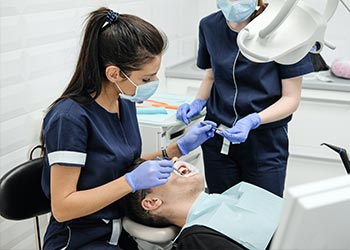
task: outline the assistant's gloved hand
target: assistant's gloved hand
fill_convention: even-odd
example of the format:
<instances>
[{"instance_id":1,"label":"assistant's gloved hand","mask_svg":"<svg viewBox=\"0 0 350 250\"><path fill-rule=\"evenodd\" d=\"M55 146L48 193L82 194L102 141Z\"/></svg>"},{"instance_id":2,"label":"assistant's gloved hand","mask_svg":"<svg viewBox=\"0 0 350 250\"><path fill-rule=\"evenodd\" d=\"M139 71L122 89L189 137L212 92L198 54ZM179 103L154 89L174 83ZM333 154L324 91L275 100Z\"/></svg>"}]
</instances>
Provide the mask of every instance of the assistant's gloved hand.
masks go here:
<instances>
[{"instance_id":1,"label":"assistant's gloved hand","mask_svg":"<svg viewBox=\"0 0 350 250\"><path fill-rule=\"evenodd\" d=\"M177 119L182 121L187 125L191 122L190 119L191 118L199 114L202 110L206 104L207 101L202 99L197 98L190 104L185 103L185 104L180 105L179 109L177 110L176 117Z\"/></svg>"},{"instance_id":2,"label":"assistant's gloved hand","mask_svg":"<svg viewBox=\"0 0 350 250\"><path fill-rule=\"evenodd\" d=\"M177 141L177 144L180 151L182 155L188 154L188 153L196 148L206 141L208 139L214 136L215 130L215 129L217 125L215 122L209 121L208 120L203 123L199 122L193 125L191 129L181 138Z\"/></svg>"},{"instance_id":3,"label":"assistant's gloved hand","mask_svg":"<svg viewBox=\"0 0 350 250\"><path fill-rule=\"evenodd\" d=\"M231 142L236 143L240 143L244 142L247 138L250 131L251 130L256 128L261 124L261 120L260 116L256 113L253 113L246 116L239 120L238 121L233 127L227 129L220 132L220 134Z\"/></svg>"},{"instance_id":4,"label":"assistant's gloved hand","mask_svg":"<svg viewBox=\"0 0 350 250\"><path fill-rule=\"evenodd\" d=\"M131 172L125 174L125 178L129 184L132 188L132 193L138 190L151 188L157 186L167 183L168 178L173 170L173 162L169 160L149 160L144 162Z\"/></svg>"}]
</instances>

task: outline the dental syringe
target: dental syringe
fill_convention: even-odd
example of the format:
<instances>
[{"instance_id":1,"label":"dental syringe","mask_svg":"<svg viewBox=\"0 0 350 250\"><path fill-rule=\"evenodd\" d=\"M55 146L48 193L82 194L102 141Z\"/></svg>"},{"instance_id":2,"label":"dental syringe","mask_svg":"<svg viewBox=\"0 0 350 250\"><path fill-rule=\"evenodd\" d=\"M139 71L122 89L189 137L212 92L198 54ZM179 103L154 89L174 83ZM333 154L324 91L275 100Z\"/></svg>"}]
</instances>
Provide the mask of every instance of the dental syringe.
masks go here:
<instances>
[{"instance_id":1,"label":"dental syringe","mask_svg":"<svg viewBox=\"0 0 350 250\"><path fill-rule=\"evenodd\" d=\"M215 127L211 124L208 123L204 121L202 121L199 123L205 126L208 125L212 126L215 131L215 133L220 134L219 132L223 131L222 130L222 129Z\"/></svg>"}]
</instances>

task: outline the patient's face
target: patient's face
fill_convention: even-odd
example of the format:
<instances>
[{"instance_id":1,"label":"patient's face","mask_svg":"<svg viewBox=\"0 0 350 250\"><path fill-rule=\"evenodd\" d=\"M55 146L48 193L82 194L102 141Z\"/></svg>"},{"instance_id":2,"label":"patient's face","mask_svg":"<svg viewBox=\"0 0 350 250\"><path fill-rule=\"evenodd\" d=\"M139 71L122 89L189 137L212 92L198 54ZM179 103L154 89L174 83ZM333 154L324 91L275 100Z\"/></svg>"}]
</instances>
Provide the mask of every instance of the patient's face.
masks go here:
<instances>
[{"instance_id":1,"label":"patient's face","mask_svg":"<svg viewBox=\"0 0 350 250\"><path fill-rule=\"evenodd\" d=\"M174 164L174 168L178 169L178 172L174 170L171 174L166 184L153 188L152 189L152 193L156 193L163 196L171 197L172 199L176 199L176 197L180 198L184 198L191 195L196 195L204 190L204 176L192 165L186 162L182 161L177 161Z\"/></svg>"}]
</instances>

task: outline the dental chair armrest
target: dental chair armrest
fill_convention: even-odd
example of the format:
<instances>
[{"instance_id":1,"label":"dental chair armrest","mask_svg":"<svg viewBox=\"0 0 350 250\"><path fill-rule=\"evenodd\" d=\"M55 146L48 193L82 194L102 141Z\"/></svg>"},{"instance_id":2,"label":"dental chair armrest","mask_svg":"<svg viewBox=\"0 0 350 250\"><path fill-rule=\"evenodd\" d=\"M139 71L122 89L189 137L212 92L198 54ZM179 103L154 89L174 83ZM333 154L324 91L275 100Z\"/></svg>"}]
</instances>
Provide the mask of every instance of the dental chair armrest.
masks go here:
<instances>
[{"instance_id":1,"label":"dental chair armrest","mask_svg":"<svg viewBox=\"0 0 350 250\"><path fill-rule=\"evenodd\" d=\"M169 242L175 238L181 229L175 226L171 226L162 228L151 227L140 224L134 221L127 217L124 217L122 221L123 228L132 236L137 238L143 240L154 243L164 243Z\"/></svg>"}]
</instances>

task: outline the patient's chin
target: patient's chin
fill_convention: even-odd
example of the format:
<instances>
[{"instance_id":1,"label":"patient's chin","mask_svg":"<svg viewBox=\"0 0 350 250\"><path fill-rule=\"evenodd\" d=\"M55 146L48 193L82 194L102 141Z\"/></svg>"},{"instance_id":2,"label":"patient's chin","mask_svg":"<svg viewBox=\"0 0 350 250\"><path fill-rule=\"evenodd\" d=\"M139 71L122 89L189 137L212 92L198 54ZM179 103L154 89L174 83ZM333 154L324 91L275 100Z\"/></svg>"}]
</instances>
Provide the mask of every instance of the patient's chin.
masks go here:
<instances>
[{"instance_id":1,"label":"patient's chin","mask_svg":"<svg viewBox=\"0 0 350 250\"><path fill-rule=\"evenodd\" d=\"M178 185L189 186L193 189L200 191L203 191L204 189L204 177L203 175L199 173L196 173L192 175L187 177L182 177L178 178L179 183L181 183Z\"/></svg>"}]
</instances>

